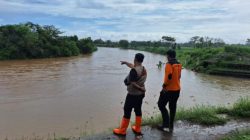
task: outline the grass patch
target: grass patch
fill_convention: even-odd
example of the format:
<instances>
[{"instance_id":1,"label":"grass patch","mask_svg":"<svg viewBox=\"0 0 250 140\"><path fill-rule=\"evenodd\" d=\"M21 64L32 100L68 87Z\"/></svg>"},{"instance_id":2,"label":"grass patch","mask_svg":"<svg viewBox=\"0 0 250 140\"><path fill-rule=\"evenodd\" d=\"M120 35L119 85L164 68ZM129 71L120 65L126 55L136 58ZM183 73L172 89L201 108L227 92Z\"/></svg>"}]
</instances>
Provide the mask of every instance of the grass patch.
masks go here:
<instances>
[{"instance_id":1,"label":"grass patch","mask_svg":"<svg viewBox=\"0 0 250 140\"><path fill-rule=\"evenodd\" d=\"M220 140L250 140L250 129L248 129L244 130L235 132L230 135L223 138Z\"/></svg>"},{"instance_id":2,"label":"grass patch","mask_svg":"<svg viewBox=\"0 0 250 140\"><path fill-rule=\"evenodd\" d=\"M219 116L217 115L216 108L214 107L209 106L205 106L201 105L203 106L196 106L192 108L186 110L182 108L183 109L178 110L177 114L176 115L176 120L186 120L193 123L196 123L204 125L218 125L225 124L227 121L227 119Z\"/></svg>"},{"instance_id":3,"label":"grass patch","mask_svg":"<svg viewBox=\"0 0 250 140\"><path fill-rule=\"evenodd\" d=\"M215 108L215 112L218 114L229 114L230 113L230 109L224 106L219 106Z\"/></svg>"},{"instance_id":4,"label":"grass patch","mask_svg":"<svg viewBox=\"0 0 250 140\"><path fill-rule=\"evenodd\" d=\"M241 98L231 107L220 106L214 107L216 106L204 106L206 105L196 106L188 109L182 108L178 108L177 111L176 115L175 120L184 120L189 121L189 122L208 126L211 125L221 125L226 123L231 118L225 117L219 114L224 114L230 116L230 117L245 118L249 118L250 116L250 99L248 98ZM149 125L154 126L158 124L161 124L162 120L161 116L162 115L158 114L151 117L147 117L143 118L142 126L143 125Z\"/></svg>"},{"instance_id":5,"label":"grass patch","mask_svg":"<svg viewBox=\"0 0 250 140\"><path fill-rule=\"evenodd\" d=\"M142 124L143 126L148 125L154 126L162 123L162 119L161 114L157 114L157 115L149 117L147 117L143 118Z\"/></svg>"},{"instance_id":6,"label":"grass patch","mask_svg":"<svg viewBox=\"0 0 250 140\"><path fill-rule=\"evenodd\" d=\"M234 104L229 115L236 117L245 118L250 118L250 98L241 98L239 101Z\"/></svg>"}]
</instances>

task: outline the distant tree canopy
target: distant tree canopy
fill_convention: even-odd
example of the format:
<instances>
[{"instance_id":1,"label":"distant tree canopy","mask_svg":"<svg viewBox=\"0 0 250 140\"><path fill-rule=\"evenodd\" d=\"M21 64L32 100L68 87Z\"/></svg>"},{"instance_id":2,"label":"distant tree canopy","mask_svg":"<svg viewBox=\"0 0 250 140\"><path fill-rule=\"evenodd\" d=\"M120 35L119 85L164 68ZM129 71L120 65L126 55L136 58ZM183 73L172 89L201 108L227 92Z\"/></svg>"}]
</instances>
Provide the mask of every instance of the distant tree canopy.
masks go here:
<instances>
[{"instance_id":1,"label":"distant tree canopy","mask_svg":"<svg viewBox=\"0 0 250 140\"><path fill-rule=\"evenodd\" d=\"M103 47L118 47L127 49L132 48L138 48L136 49L143 48L150 48L161 49L166 47L168 50L169 48L176 49L181 49L181 47L192 47L197 48L216 47L223 47L226 45L224 41L222 39L218 38L205 37L195 36L191 38L190 37L190 41L183 43L176 43L176 41L175 37L166 36L162 36L161 39L162 40L154 41L133 41L121 40L117 42L109 40L105 41L101 39L96 39L94 42L95 45ZM250 44L250 39L249 42Z\"/></svg>"},{"instance_id":2,"label":"distant tree canopy","mask_svg":"<svg viewBox=\"0 0 250 140\"><path fill-rule=\"evenodd\" d=\"M125 48L125 49L129 47L129 42L126 40L120 40L118 44L119 44L119 47L124 48Z\"/></svg>"},{"instance_id":3,"label":"distant tree canopy","mask_svg":"<svg viewBox=\"0 0 250 140\"><path fill-rule=\"evenodd\" d=\"M54 57L73 56L78 55L81 53L89 53L97 49L90 38L78 40L78 36L59 36L63 33L57 28L52 25L48 25L42 26L28 22L24 24L10 25L0 26L0 60L7 59L17 59L40 58Z\"/></svg>"},{"instance_id":4,"label":"distant tree canopy","mask_svg":"<svg viewBox=\"0 0 250 140\"><path fill-rule=\"evenodd\" d=\"M195 36L191 38L189 42L191 44L195 47L197 48L208 47L221 47L225 45L225 43L222 39L218 38L203 37L197 36Z\"/></svg>"},{"instance_id":5,"label":"distant tree canopy","mask_svg":"<svg viewBox=\"0 0 250 140\"><path fill-rule=\"evenodd\" d=\"M173 37L167 36L162 36L162 40L167 42L169 43L173 43L177 40Z\"/></svg>"},{"instance_id":6,"label":"distant tree canopy","mask_svg":"<svg viewBox=\"0 0 250 140\"><path fill-rule=\"evenodd\" d=\"M164 46L168 47L172 47L174 50L176 47L176 42L175 44L176 39L174 37L168 36L162 36L162 38L161 38L163 42L163 44L166 44Z\"/></svg>"},{"instance_id":7,"label":"distant tree canopy","mask_svg":"<svg viewBox=\"0 0 250 140\"><path fill-rule=\"evenodd\" d=\"M93 43L98 44L104 44L105 42L101 39L97 39L93 41L95 42Z\"/></svg>"},{"instance_id":8,"label":"distant tree canopy","mask_svg":"<svg viewBox=\"0 0 250 140\"><path fill-rule=\"evenodd\" d=\"M192 36L188 42L181 43L177 43L175 37L167 36L163 36L157 41L130 41L130 42L126 40L115 41L107 40L107 41L100 39L96 39L94 42L95 45L102 47L118 47L128 49L151 50L149 49L151 49L154 51L160 51L172 48L173 49L180 49L184 47L202 48L206 48L223 47L227 46L223 40L219 38L215 38L204 36L206 37L198 36ZM246 41L246 45L249 46L250 46L250 39L247 39ZM239 44L236 45L239 46Z\"/></svg>"},{"instance_id":9,"label":"distant tree canopy","mask_svg":"<svg viewBox=\"0 0 250 140\"><path fill-rule=\"evenodd\" d=\"M250 39L247 39L246 41L246 45L250 45Z\"/></svg>"}]
</instances>

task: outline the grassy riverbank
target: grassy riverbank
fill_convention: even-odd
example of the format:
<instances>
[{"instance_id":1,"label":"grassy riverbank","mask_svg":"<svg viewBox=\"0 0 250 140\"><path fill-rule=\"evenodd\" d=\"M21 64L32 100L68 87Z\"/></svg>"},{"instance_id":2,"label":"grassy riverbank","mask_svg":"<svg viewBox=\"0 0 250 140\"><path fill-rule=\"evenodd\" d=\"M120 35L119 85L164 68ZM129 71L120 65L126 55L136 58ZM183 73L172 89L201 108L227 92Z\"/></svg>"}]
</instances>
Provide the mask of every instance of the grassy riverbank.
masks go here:
<instances>
[{"instance_id":1,"label":"grassy riverbank","mask_svg":"<svg viewBox=\"0 0 250 140\"><path fill-rule=\"evenodd\" d=\"M223 125L230 121L230 120L233 121L234 119L241 120L245 121L243 120L249 121L250 115L250 98L242 98L232 105L233 106L228 107L218 106L220 107L210 106L197 106L192 108L186 109L182 108L177 111L176 117L176 121L179 120L186 121L190 122L187 124L198 124L206 126ZM159 114L154 116L150 117L143 118L143 128L147 128L148 129L142 130L145 138L150 138L151 133L156 134L159 136L155 138L161 138L162 134L156 129L153 127L161 123L161 117ZM223 137L219 136L223 140L248 140L249 138L249 129L247 129L243 131L235 131L232 133L227 134ZM111 135L112 129L110 129L109 132L102 134L90 136L87 136L86 140L99 139L117 139L117 137L112 134ZM181 127L187 127L185 126L179 126L176 131L180 131L183 132L183 128ZM126 137L130 138L134 136L129 134L131 134L130 129L128 129L128 136ZM183 137L183 133L178 136L178 132L175 135L176 138L180 137L181 138ZM76 139L67 138L69 139L66 138L62 139L57 139L60 140L74 140ZM208 134L202 134L205 135L203 136L209 138ZM192 136L188 133L187 133L190 138ZM150 129L149 130L150 126L151 126L154 128ZM172 137L168 135L167 135L167 137ZM185 124L187 123L183 123L181 124ZM191 128L189 129L193 129L195 128ZM81 138L85 139L85 137ZM154 137L156 136L155 134Z\"/></svg>"},{"instance_id":2,"label":"grassy riverbank","mask_svg":"<svg viewBox=\"0 0 250 140\"><path fill-rule=\"evenodd\" d=\"M227 45L223 47L200 48L186 47L182 47L178 49L176 49L177 55L177 57L184 67L195 71L200 72L211 74L219 75L232 76L239 77L250 78L250 47L248 46L236 45ZM128 49L132 49L144 51L160 54L165 55L168 49L169 48L163 47L134 47Z\"/></svg>"},{"instance_id":3,"label":"grassy riverbank","mask_svg":"<svg viewBox=\"0 0 250 140\"><path fill-rule=\"evenodd\" d=\"M236 131L231 134L228 135L220 139L223 140L250 140L250 129L245 129L247 130Z\"/></svg>"},{"instance_id":4,"label":"grassy riverbank","mask_svg":"<svg viewBox=\"0 0 250 140\"><path fill-rule=\"evenodd\" d=\"M213 106L203 106L205 105L197 106L188 109L180 108L177 110L176 117L175 121L180 120L187 121L192 123L204 125L208 126L213 125L220 125L224 124L231 119L236 118L242 119L249 118L250 118L250 98L243 98L239 100L232 106L230 107L217 106L219 107ZM153 126L159 124L161 124L161 116L162 115L158 114L157 115L149 117L144 118L143 121L143 125L149 125Z\"/></svg>"},{"instance_id":5,"label":"grassy riverbank","mask_svg":"<svg viewBox=\"0 0 250 140\"><path fill-rule=\"evenodd\" d=\"M240 120L247 123L244 128L242 126L239 132L237 128L231 128L226 135L222 137L221 134L216 137L217 133L215 133L216 140L218 139L225 140L249 140L250 136L250 133L248 125L250 116L250 98L242 98L231 106L227 107L221 106L197 106L192 108L186 109L182 108L178 109L176 116L176 120L174 121L182 120L182 125L178 126L177 124L175 131L178 131L174 135L175 138L182 138L187 135L187 136L197 138L198 133L193 134L193 132L189 133L189 132L185 133L185 128L192 129L190 130L198 129L203 132L199 137L204 137L209 138L211 135L204 133L208 129L218 128L222 125L227 127L227 122L232 122L235 120ZM55 136L55 135L47 138L41 137L36 137L26 138L29 140L73 140L84 139L88 140L101 139L117 139L117 137L112 134L112 129L109 129L106 133L90 135L85 134L85 135L78 136L74 137L66 138ZM146 139L150 139L152 134L154 134L153 136L157 138L161 138L163 134L157 129L156 130L154 126L161 123L161 117L159 114L151 117L149 116L143 119L143 125L142 130ZM134 138L134 136L130 129L128 129L128 136L125 138ZM192 125L194 124L202 125L206 127L197 127L193 128ZM238 125L237 121L234 121L235 125ZM170 138L173 136L165 134ZM191 127L185 125L191 125ZM208 127L212 125L214 127Z\"/></svg>"},{"instance_id":6,"label":"grassy riverbank","mask_svg":"<svg viewBox=\"0 0 250 140\"><path fill-rule=\"evenodd\" d=\"M236 46L224 46L226 47L218 48L213 48L195 49L188 51L180 52L182 51L177 51L178 55L178 56L184 65L186 67L191 69L195 71L209 73L209 74L224 75L229 76L246 77L250 78L250 47Z\"/></svg>"}]
</instances>

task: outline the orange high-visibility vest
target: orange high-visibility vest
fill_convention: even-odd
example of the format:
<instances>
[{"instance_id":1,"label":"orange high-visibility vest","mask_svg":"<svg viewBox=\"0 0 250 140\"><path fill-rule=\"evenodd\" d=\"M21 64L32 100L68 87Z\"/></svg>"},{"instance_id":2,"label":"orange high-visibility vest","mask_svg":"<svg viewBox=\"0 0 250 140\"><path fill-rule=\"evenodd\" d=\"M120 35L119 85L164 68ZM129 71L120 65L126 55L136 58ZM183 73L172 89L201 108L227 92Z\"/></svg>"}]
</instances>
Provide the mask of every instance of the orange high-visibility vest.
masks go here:
<instances>
[{"instance_id":1,"label":"orange high-visibility vest","mask_svg":"<svg viewBox=\"0 0 250 140\"><path fill-rule=\"evenodd\" d=\"M180 83L181 73L182 65L178 63L174 64L167 63L165 67L164 85L164 89L168 91L180 91L181 88Z\"/></svg>"}]
</instances>

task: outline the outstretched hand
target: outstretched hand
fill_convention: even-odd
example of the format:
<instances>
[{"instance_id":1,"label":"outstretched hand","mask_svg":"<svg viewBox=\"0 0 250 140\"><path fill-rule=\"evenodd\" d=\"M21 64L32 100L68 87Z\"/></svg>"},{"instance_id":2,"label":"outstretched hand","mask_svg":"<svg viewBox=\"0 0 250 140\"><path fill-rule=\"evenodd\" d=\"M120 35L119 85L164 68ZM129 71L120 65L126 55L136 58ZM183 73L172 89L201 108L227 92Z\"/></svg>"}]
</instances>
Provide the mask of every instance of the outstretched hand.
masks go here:
<instances>
[{"instance_id":1,"label":"outstretched hand","mask_svg":"<svg viewBox=\"0 0 250 140\"><path fill-rule=\"evenodd\" d=\"M134 68L134 65L133 64L126 61L120 61L122 66L124 63L126 65L130 68Z\"/></svg>"},{"instance_id":2,"label":"outstretched hand","mask_svg":"<svg viewBox=\"0 0 250 140\"><path fill-rule=\"evenodd\" d=\"M121 65L129 63L126 61L120 61L121 63Z\"/></svg>"}]
</instances>

